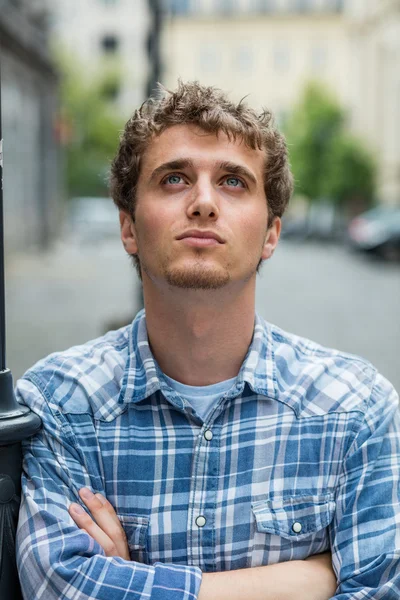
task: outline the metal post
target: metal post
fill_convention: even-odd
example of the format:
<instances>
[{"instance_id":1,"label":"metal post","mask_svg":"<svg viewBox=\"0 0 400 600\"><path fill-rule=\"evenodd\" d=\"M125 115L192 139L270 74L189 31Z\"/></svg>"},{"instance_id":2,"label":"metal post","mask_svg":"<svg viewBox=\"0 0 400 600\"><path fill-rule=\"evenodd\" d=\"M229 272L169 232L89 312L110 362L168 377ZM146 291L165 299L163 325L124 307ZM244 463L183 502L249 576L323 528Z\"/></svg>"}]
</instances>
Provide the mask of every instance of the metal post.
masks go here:
<instances>
[{"instance_id":1,"label":"metal post","mask_svg":"<svg viewBox=\"0 0 400 600\"><path fill-rule=\"evenodd\" d=\"M5 297L4 256L3 190L3 146L1 120L1 63L0 66L0 600L21 600L21 595L15 557L15 537L21 490L20 482L22 465L21 452L21 441L29 437L38 431L41 425L40 419L25 406L18 404L14 395L12 374L10 370L6 368L6 356Z\"/></svg>"},{"instance_id":2,"label":"metal post","mask_svg":"<svg viewBox=\"0 0 400 600\"><path fill-rule=\"evenodd\" d=\"M160 49L160 41L162 22L162 9L160 0L148 0L148 5L150 16L150 24L147 37L147 51L149 62L149 72L146 84L146 97L154 95L157 91L156 87L158 82L160 82L162 74L162 65Z\"/></svg>"}]
</instances>

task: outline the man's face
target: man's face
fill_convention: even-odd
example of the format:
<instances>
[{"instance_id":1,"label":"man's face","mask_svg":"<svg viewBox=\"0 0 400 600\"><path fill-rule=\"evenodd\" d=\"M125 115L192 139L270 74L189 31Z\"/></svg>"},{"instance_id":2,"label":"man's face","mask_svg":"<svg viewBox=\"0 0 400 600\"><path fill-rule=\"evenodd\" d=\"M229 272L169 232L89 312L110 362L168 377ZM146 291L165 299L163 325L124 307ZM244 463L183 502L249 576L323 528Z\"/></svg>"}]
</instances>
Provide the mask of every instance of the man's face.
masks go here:
<instances>
[{"instance_id":1,"label":"man's face","mask_svg":"<svg viewBox=\"0 0 400 600\"><path fill-rule=\"evenodd\" d=\"M137 191L134 223L121 213L122 236L127 253L139 255L143 279L149 278L155 283L166 282L170 285L188 289L217 289L236 281L247 281L254 277L260 260L270 256L278 240L280 227L279 219L267 230L268 215L263 178L265 156L263 151L250 149L241 140L230 141L225 134L209 134L195 126L180 125L170 127L152 141L143 157Z\"/></svg>"}]
</instances>

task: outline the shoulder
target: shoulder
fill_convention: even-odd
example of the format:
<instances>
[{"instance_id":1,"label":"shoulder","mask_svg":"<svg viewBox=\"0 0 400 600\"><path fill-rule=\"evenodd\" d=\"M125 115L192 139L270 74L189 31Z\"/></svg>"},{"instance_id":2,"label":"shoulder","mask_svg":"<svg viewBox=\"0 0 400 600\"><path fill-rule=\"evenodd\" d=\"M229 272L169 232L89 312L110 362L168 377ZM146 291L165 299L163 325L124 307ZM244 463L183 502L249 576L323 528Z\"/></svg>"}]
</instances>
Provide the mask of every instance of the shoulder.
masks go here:
<instances>
[{"instance_id":1,"label":"shoulder","mask_svg":"<svg viewBox=\"0 0 400 600\"><path fill-rule=\"evenodd\" d=\"M16 394L18 399L27 404L36 412L42 416L46 403L53 413L95 413L103 404L113 398L117 403L120 392L122 381L129 353L129 330L133 325L128 325L118 330L109 332L102 336L81 345L74 346L65 351L53 353L39 361L28 370L16 384Z\"/></svg>"},{"instance_id":2,"label":"shoulder","mask_svg":"<svg viewBox=\"0 0 400 600\"><path fill-rule=\"evenodd\" d=\"M367 411L375 384L379 375L376 368L368 361L358 356L331 348L325 347L308 339L286 332L275 326L270 326L273 349L277 389L281 400L291 404L297 413L305 417L321 415L333 412L348 412L357 411L363 414Z\"/></svg>"}]
</instances>

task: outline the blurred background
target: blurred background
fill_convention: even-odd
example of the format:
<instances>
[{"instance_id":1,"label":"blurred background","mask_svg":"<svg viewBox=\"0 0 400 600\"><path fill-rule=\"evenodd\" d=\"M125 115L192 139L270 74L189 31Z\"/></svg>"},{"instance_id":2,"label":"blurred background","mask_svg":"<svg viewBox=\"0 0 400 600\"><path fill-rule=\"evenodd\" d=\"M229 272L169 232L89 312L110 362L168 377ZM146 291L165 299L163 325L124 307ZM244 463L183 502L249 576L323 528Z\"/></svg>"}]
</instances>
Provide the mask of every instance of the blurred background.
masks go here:
<instances>
[{"instance_id":1,"label":"blurred background","mask_svg":"<svg viewBox=\"0 0 400 600\"><path fill-rule=\"evenodd\" d=\"M237 101L245 96L255 109L270 108L287 138L296 182L295 196L284 222L282 241L273 259L264 265L258 280L257 309L263 317L283 328L326 345L367 357L400 389L400 0L0 0L0 33L4 159L4 198L6 249L6 304L8 365L16 378L42 356L86 341L129 322L141 305L140 284L119 240L118 216L106 189L109 169L123 124L160 81L168 88L175 88L179 77L222 87Z\"/></svg>"}]
</instances>

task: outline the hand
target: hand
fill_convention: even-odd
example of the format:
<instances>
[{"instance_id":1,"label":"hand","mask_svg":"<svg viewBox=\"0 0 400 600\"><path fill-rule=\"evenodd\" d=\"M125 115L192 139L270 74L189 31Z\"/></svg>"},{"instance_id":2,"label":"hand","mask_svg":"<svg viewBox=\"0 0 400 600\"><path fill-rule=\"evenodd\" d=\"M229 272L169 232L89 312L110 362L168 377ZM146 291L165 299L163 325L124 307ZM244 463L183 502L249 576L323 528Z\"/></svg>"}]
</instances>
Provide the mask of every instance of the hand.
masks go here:
<instances>
[{"instance_id":1,"label":"hand","mask_svg":"<svg viewBox=\"0 0 400 600\"><path fill-rule=\"evenodd\" d=\"M69 508L69 514L78 526L92 537L103 549L107 557L116 556L120 557L126 560L130 560L130 558L126 536L122 526L110 502L103 496L100 493L94 494L87 488L82 488L79 492L80 497L90 512L93 518L77 503L72 503Z\"/></svg>"}]
</instances>

